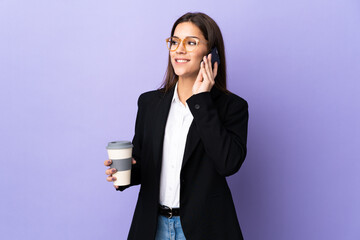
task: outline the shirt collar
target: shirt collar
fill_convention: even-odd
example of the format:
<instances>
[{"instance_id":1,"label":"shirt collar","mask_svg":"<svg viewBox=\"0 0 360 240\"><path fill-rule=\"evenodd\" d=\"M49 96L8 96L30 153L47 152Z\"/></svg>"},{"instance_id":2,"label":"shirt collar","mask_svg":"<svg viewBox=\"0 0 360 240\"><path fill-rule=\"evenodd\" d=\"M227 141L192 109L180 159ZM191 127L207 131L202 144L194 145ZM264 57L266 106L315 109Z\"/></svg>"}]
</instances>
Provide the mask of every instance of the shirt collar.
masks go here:
<instances>
[{"instance_id":1,"label":"shirt collar","mask_svg":"<svg viewBox=\"0 0 360 240\"><path fill-rule=\"evenodd\" d=\"M186 102L185 101L185 105L180 101L177 90L178 88L178 81L175 86L174 92L172 100L172 103L175 103L180 106L180 105L187 110L188 113L190 113L190 111Z\"/></svg>"},{"instance_id":2,"label":"shirt collar","mask_svg":"<svg viewBox=\"0 0 360 240\"><path fill-rule=\"evenodd\" d=\"M177 90L178 86L178 81L175 86L174 92L173 96L172 101L173 102L181 103L179 98Z\"/></svg>"}]
</instances>

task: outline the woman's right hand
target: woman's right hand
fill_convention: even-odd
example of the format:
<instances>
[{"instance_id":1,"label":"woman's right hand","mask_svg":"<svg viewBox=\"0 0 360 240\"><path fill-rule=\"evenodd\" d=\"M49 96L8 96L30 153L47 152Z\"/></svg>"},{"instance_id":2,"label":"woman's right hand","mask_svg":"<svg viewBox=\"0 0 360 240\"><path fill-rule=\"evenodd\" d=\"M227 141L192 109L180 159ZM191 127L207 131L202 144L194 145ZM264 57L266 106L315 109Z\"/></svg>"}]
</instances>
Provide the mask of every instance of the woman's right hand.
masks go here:
<instances>
[{"instance_id":1,"label":"woman's right hand","mask_svg":"<svg viewBox=\"0 0 360 240\"><path fill-rule=\"evenodd\" d=\"M116 177L112 176L117 170L114 168L110 168L105 171L106 176L107 175L108 175L107 180L108 182L112 182L116 181ZM110 159L106 160L105 159L104 165L108 167L112 164L112 160ZM133 157L132 160L132 164L136 164L136 161ZM117 190L119 187L114 185L114 186Z\"/></svg>"}]
</instances>

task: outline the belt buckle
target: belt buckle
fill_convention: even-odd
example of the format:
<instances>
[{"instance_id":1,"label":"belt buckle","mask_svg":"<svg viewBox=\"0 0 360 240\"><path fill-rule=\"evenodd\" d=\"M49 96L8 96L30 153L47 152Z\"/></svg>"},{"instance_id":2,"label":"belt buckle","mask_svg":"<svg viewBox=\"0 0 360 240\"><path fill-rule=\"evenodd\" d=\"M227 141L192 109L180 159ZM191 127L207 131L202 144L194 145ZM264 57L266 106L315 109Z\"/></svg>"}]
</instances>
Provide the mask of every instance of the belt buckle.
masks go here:
<instances>
[{"instance_id":1,"label":"belt buckle","mask_svg":"<svg viewBox=\"0 0 360 240\"><path fill-rule=\"evenodd\" d=\"M173 214L172 212L172 208L170 207L168 207L169 211L169 215L168 219L171 219Z\"/></svg>"},{"instance_id":2,"label":"belt buckle","mask_svg":"<svg viewBox=\"0 0 360 240\"><path fill-rule=\"evenodd\" d=\"M170 207L170 216L167 218L170 219L172 218L172 213L173 215L172 210Z\"/></svg>"},{"instance_id":3,"label":"belt buckle","mask_svg":"<svg viewBox=\"0 0 360 240\"><path fill-rule=\"evenodd\" d=\"M167 218L170 219L172 218L173 213L172 212L172 208L164 205L163 207L168 210L168 214Z\"/></svg>"}]
</instances>

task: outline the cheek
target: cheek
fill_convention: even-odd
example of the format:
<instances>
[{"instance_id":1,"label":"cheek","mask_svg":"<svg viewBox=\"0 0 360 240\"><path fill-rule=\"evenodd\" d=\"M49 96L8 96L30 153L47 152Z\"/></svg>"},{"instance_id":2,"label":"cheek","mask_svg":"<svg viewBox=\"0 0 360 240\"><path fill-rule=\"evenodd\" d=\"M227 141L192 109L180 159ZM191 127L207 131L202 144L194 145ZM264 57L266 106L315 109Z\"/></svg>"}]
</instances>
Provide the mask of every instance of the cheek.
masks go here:
<instances>
[{"instance_id":1,"label":"cheek","mask_svg":"<svg viewBox=\"0 0 360 240\"><path fill-rule=\"evenodd\" d=\"M196 54L195 57L196 58L200 61L204 59L202 58L206 55L206 51L202 50L203 51L198 51L200 52Z\"/></svg>"},{"instance_id":2,"label":"cheek","mask_svg":"<svg viewBox=\"0 0 360 240\"><path fill-rule=\"evenodd\" d=\"M199 54L195 56L193 56L193 60L196 65L198 65L199 69L200 67L200 63L203 59L203 56L205 55Z\"/></svg>"},{"instance_id":3,"label":"cheek","mask_svg":"<svg viewBox=\"0 0 360 240\"><path fill-rule=\"evenodd\" d=\"M174 67L174 59L171 53L170 56L170 61L172 66Z\"/></svg>"}]
</instances>

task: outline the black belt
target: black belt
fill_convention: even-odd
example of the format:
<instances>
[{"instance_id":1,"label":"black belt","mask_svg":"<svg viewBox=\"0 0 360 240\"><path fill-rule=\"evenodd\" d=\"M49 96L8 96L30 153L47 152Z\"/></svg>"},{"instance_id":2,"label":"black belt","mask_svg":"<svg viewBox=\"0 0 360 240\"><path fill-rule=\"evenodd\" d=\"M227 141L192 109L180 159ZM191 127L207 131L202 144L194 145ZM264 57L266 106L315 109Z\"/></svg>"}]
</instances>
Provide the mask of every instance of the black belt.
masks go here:
<instances>
[{"instance_id":1,"label":"black belt","mask_svg":"<svg viewBox=\"0 0 360 240\"><path fill-rule=\"evenodd\" d=\"M162 205L159 204L159 214L160 214L168 218L172 218L174 216L179 216L180 214L180 208L172 208Z\"/></svg>"}]
</instances>

